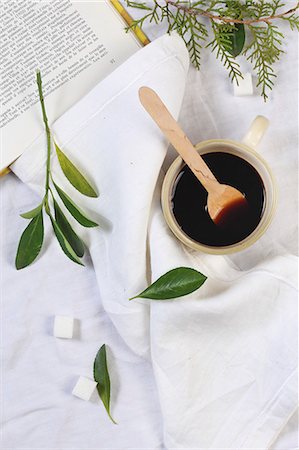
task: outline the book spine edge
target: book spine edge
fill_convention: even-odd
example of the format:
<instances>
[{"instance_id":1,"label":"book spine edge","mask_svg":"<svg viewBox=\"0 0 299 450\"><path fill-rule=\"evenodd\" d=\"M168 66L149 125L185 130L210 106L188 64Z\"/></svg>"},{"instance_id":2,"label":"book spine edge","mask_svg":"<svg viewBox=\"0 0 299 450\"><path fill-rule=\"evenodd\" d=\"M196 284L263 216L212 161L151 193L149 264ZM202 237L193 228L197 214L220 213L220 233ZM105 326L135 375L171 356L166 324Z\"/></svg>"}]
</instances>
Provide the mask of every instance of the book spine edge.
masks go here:
<instances>
[{"instance_id":1,"label":"book spine edge","mask_svg":"<svg viewBox=\"0 0 299 450\"><path fill-rule=\"evenodd\" d=\"M132 25L134 21L133 19L128 12L120 2L119 0L109 0L111 4L114 8L121 16L127 24L128 26ZM147 36L140 27L136 26L130 30L134 33L134 34L138 41L144 46L148 45L150 42L149 38Z\"/></svg>"}]
</instances>

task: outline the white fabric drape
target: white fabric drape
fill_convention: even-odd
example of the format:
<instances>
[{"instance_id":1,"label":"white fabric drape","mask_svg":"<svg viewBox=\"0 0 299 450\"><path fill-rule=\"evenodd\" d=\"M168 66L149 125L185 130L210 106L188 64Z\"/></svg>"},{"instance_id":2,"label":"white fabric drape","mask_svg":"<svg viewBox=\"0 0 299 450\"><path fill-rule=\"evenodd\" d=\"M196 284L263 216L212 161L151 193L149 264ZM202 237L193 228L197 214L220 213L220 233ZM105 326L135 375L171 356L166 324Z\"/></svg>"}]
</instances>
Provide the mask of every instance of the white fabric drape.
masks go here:
<instances>
[{"instance_id":1,"label":"white fabric drape","mask_svg":"<svg viewBox=\"0 0 299 450\"><path fill-rule=\"evenodd\" d=\"M26 224L18 215L36 205L44 186L45 136L41 136L13 166L17 179L12 174L2 180L3 260L4 411L4 448L115 449L172 449L267 449L275 442L297 408L296 342L297 328L295 181L296 139L294 113L296 100L291 92L283 90L287 82L283 71L273 101L264 106L259 98L232 99L229 88L223 90L222 72L196 74L191 70L187 76L189 61L186 49L180 37L162 37L136 54L58 120L52 128L59 145L95 182L101 194L98 199L85 199L67 182L53 157L54 178L101 226L96 229L81 229L74 225L89 247L91 256L85 259L86 267L82 268L69 261L62 253L48 225L43 253L33 265L19 272L14 269L13 263L18 237ZM273 124L260 148L275 171L283 198L272 226L263 238L250 249L228 258L196 253L183 247L168 230L161 213L159 195L167 144L160 132L138 103L138 88L145 84L156 90L177 118L180 111L187 79L187 89L181 115L186 130L194 141L212 137L240 138L257 112L267 115ZM177 266L192 266L209 277L205 285L187 298L164 302L128 299L166 271ZM119 424L115 426L110 423L96 395L89 404L70 396L78 375L92 376L93 358L104 341L108 346L112 391L112 413ZM55 314L72 316L78 319L75 340L57 340L52 336L51 325ZM166 164L174 157L170 152Z\"/></svg>"}]
</instances>

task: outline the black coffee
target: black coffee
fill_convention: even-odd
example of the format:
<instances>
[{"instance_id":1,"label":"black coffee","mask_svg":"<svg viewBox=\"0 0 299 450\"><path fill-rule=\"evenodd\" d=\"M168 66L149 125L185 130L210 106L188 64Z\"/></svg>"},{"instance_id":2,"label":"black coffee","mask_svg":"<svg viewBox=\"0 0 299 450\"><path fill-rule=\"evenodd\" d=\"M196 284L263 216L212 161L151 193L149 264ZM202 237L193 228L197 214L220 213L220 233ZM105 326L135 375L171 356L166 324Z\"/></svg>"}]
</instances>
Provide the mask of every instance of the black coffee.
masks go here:
<instances>
[{"instance_id":1,"label":"black coffee","mask_svg":"<svg viewBox=\"0 0 299 450\"><path fill-rule=\"evenodd\" d=\"M185 165L178 175L172 193L172 203L173 213L178 224L187 235L196 241L203 244L216 247L234 244L241 241L254 231L260 221L264 209L265 191L262 179L254 167L240 157L228 153L220 152L213 152L202 156L205 161L220 183L226 184L234 187L244 194L249 206L243 220L239 220L230 227L221 227L214 224L207 211L207 192L188 167Z\"/></svg>"}]
</instances>

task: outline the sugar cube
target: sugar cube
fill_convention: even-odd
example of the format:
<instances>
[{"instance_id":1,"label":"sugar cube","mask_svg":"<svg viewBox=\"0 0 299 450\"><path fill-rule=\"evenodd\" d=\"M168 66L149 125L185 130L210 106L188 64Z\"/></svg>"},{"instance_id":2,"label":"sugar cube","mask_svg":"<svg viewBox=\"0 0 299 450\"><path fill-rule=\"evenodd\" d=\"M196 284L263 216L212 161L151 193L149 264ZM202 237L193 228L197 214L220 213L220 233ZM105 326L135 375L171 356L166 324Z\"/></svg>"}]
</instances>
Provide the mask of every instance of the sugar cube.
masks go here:
<instances>
[{"instance_id":1,"label":"sugar cube","mask_svg":"<svg viewBox=\"0 0 299 450\"><path fill-rule=\"evenodd\" d=\"M243 79L238 79L238 80L239 86L234 79L233 85L234 87L234 95L237 96L248 96L253 94L253 86L252 77L251 73L245 73Z\"/></svg>"},{"instance_id":2,"label":"sugar cube","mask_svg":"<svg viewBox=\"0 0 299 450\"><path fill-rule=\"evenodd\" d=\"M90 400L91 397L96 387L97 384L98 383L88 378L81 376L80 376L72 392L73 395L86 401Z\"/></svg>"},{"instance_id":3,"label":"sugar cube","mask_svg":"<svg viewBox=\"0 0 299 450\"><path fill-rule=\"evenodd\" d=\"M55 316L54 323L54 328L53 333L55 337L60 338L69 338L69 339L73 337L74 325L74 318L65 316Z\"/></svg>"}]
</instances>

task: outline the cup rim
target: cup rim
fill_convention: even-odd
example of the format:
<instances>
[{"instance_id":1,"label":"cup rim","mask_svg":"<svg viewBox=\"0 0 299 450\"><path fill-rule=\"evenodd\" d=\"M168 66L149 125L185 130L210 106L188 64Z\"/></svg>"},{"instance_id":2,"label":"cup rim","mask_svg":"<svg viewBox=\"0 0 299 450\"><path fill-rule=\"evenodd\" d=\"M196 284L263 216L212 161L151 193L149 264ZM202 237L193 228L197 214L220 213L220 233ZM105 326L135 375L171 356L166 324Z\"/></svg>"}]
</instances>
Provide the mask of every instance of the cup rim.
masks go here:
<instances>
[{"instance_id":1,"label":"cup rim","mask_svg":"<svg viewBox=\"0 0 299 450\"><path fill-rule=\"evenodd\" d=\"M252 233L241 241L231 245L215 247L200 243L189 237L186 233L182 231L175 218L172 211L170 198L174 183L180 168L184 163L180 155L173 161L167 171L162 185L161 198L162 209L166 222L173 233L183 244L192 249L206 253L220 255L234 253L245 249L254 244L266 231L272 221L277 205L277 198L278 194L276 181L271 168L262 156L252 148L242 142L226 139L212 139L203 141L195 145L196 150L203 154L206 146L216 144L225 144L229 146L235 147L244 152L248 152L258 160L266 170L269 176L272 187L272 203L268 214L262 225L257 227ZM248 161L251 165L252 163Z\"/></svg>"}]
</instances>

